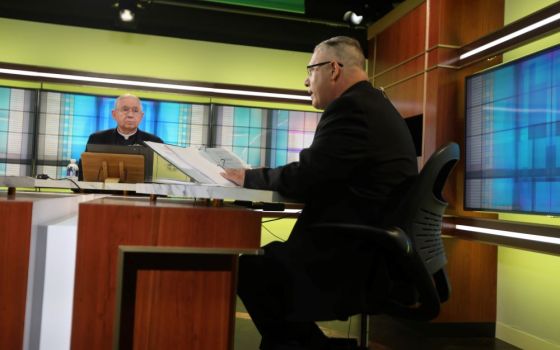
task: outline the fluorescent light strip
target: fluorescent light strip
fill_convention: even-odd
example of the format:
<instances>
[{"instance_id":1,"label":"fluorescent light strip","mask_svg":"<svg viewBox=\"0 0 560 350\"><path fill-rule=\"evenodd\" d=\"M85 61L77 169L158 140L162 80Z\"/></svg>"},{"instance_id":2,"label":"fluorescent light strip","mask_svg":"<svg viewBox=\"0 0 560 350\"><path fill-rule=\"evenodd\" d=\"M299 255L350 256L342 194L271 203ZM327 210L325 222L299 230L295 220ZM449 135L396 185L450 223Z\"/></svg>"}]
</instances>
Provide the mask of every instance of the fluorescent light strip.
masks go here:
<instances>
[{"instance_id":1,"label":"fluorescent light strip","mask_svg":"<svg viewBox=\"0 0 560 350\"><path fill-rule=\"evenodd\" d=\"M542 242L556 244L560 244L560 238L551 237L547 236L537 235L515 232L484 228L464 225L455 225L455 229L459 230L483 233L493 235L508 237L526 240Z\"/></svg>"},{"instance_id":2,"label":"fluorescent light strip","mask_svg":"<svg viewBox=\"0 0 560 350\"><path fill-rule=\"evenodd\" d=\"M559 13L535 23L502 37L491 42L476 48L463 54L459 56L460 60L467 58L481 52L505 42L519 36L553 22L560 19L560 13Z\"/></svg>"},{"instance_id":3,"label":"fluorescent light strip","mask_svg":"<svg viewBox=\"0 0 560 350\"><path fill-rule=\"evenodd\" d=\"M273 211L269 210L265 211L262 209L254 209L254 211L258 211L266 213L284 213L291 214L300 213L302 209L286 209L278 211Z\"/></svg>"},{"instance_id":4,"label":"fluorescent light strip","mask_svg":"<svg viewBox=\"0 0 560 350\"><path fill-rule=\"evenodd\" d=\"M32 77L46 78L75 81L80 82L88 82L117 85L124 85L153 88L160 88L172 90L203 92L230 95L238 95L259 97L276 98L299 100L311 100L310 96L288 94L264 92L245 90L240 90L217 88L212 88L196 86L160 83L118 79L94 77L76 75L53 73L11 69L0 68L0 73L14 75Z\"/></svg>"}]
</instances>

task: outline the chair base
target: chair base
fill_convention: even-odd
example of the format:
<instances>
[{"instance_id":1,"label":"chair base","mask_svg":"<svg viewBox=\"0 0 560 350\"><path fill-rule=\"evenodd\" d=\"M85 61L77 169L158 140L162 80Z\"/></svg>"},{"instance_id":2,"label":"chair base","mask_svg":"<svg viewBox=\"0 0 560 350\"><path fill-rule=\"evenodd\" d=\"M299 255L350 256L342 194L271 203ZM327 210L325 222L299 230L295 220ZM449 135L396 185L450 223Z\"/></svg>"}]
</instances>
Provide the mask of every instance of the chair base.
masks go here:
<instances>
[{"instance_id":1,"label":"chair base","mask_svg":"<svg viewBox=\"0 0 560 350\"><path fill-rule=\"evenodd\" d=\"M370 338L374 340L377 339L381 340L385 335L390 336L403 336L431 338L444 337L460 337L464 338L475 337L495 337L495 323L487 322L426 322L400 319L385 315L374 315L370 317Z\"/></svg>"}]
</instances>

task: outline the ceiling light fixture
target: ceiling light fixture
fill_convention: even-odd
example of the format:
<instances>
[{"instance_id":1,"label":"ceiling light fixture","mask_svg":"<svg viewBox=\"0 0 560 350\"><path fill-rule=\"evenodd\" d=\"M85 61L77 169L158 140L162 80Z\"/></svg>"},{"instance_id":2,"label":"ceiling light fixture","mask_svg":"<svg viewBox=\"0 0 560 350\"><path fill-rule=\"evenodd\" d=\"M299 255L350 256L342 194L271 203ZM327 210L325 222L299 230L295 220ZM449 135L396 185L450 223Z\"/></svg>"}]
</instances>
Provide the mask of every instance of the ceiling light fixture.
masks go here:
<instances>
[{"instance_id":1,"label":"ceiling light fixture","mask_svg":"<svg viewBox=\"0 0 560 350\"><path fill-rule=\"evenodd\" d=\"M114 5L118 12L118 18L122 24L128 26L133 25L136 19L138 10L142 8L141 3L137 0L118 0Z\"/></svg>"},{"instance_id":2,"label":"ceiling light fixture","mask_svg":"<svg viewBox=\"0 0 560 350\"><path fill-rule=\"evenodd\" d=\"M237 89L217 88L213 88L201 86L151 82L144 81L96 77L70 74L54 73L15 69L0 68L0 74L12 75L39 78L54 79L56 80L95 83L110 85L121 85L133 87L149 88L180 91L185 91L206 93L224 95L248 96L265 98L294 100L301 101L307 101L311 100L310 96L304 95L289 94Z\"/></svg>"},{"instance_id":3,"label":"ceiling light fixture","mask_svg":"<svg viewBox=\"0 0 560 350\"><path fill-rule=\"evenodd\" d=\"M353 25L358 25L362 23L363 17L363 16L358 15L354 12L352 11L348 11L344 14L343 19L344 20L342 21L347 22Z\"/></svg>"},{"instance_id":4,"label":"ceiling light fixture","mask_svg":"<svg viewBox=\"0 0 560 350\"><path fill-rule=\"evenodd\" d=\"M119 11L119 14L121 21L126 22L131 22L134 20L135 14L129 9L123 9Z\"/></svg>"}]
</instances>

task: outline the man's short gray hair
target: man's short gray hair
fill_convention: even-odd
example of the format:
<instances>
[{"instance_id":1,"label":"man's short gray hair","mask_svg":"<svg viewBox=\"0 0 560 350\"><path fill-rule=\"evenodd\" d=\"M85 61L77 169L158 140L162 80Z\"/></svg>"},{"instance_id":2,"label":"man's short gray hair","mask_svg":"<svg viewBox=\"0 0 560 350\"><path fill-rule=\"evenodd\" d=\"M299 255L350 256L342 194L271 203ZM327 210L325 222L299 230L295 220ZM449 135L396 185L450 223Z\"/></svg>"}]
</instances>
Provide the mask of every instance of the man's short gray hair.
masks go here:
<instances>
[{"instance_id":1,"label":"man's short gray hair","mask_svg":"<svg viewBox=\"0 0 560 350\"><path fill-rule=\"evenodd\" d=\"M114 106L113 110L117 110L118 106L120 100L127 97L131 97L136 99L139 102L140 106L140 110L142 110L142 106L141 101L138 97L132 94L123 94L116 98L115 103L114 101Z\"/></svg>"},{"instance_id":2,"label":"man's short gray hair","mask_svg":"<svg viewBox=\"0 0 560 350\"><path fill-rule=\"evenodd\" d=\"M320 43L315 47L315 51L326 50L332 54L338 61L346 66L356 66L362 69L365 69L365 58L360 43L354 38L343 36L336 36Z\"/></svg>"}]
</instances>

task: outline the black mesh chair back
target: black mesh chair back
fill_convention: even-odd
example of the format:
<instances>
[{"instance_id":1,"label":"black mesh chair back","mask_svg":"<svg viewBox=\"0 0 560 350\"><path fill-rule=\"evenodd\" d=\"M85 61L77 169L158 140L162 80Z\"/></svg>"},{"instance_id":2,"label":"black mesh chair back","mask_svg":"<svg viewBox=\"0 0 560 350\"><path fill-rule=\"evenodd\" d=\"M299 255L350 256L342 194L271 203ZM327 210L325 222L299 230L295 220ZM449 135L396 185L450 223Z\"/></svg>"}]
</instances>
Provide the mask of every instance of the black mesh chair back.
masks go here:
<instances>
[{"instance_id":1,"label":"black mesh chair back","mask_svg":"<svg viewBox=\"0 0 560 350\"><path fill-rule=\"evenodd\" d=\"M448 203L442 197L443 188L450 173L460 156L459 146L455 143L450 143L440 148L432 155L419 174L412 182L399 204L388 217L393 226L390 230L396 247L402 247L401 251L396 255L401 272L407 284L413 288L416 295L416 302L412 304L405 304L397 300L389 300L385 312L407 318L429 320L435 318L439 314L440 304L449 298L450 286L445 269L447 261L441 235L441 230L443 215ZM409 239L410 244L402 244Z\"/></svg>"}]
</instances>

